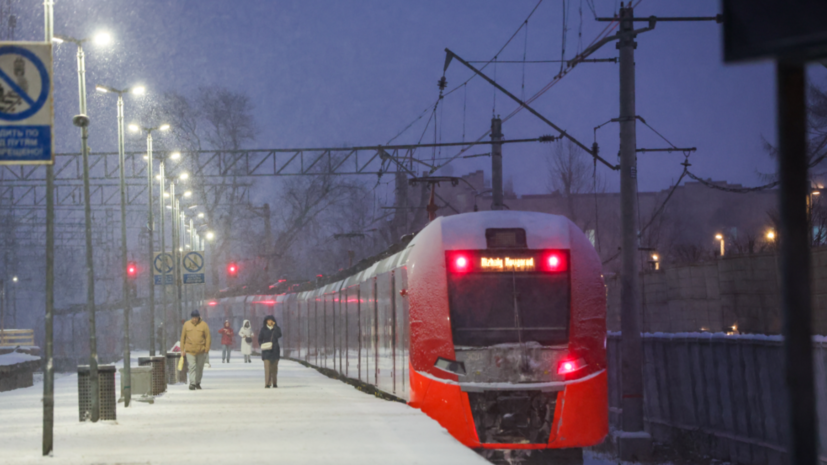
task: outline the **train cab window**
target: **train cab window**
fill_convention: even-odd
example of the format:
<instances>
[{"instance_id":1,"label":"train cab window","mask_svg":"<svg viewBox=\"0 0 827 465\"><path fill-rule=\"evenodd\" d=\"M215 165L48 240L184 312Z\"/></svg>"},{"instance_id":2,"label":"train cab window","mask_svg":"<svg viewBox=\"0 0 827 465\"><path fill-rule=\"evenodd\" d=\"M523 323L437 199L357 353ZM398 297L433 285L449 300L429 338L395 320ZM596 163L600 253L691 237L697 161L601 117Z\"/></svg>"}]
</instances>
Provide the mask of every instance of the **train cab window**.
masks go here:
<instances>
[{"instance_id":1,"label":"train cab window","mask_svg":"<svg viewBox=\"0 0 827 465\"><path fill-rule=\"evenodd\" d=\"M570 309L569 273L527 273L509 272L505 273L482 273L448 274L449 302L453 337L455 346L485 347L498 344L535 342L544 345L555 345L567 343Z\"/></svg>"}]
</instances>

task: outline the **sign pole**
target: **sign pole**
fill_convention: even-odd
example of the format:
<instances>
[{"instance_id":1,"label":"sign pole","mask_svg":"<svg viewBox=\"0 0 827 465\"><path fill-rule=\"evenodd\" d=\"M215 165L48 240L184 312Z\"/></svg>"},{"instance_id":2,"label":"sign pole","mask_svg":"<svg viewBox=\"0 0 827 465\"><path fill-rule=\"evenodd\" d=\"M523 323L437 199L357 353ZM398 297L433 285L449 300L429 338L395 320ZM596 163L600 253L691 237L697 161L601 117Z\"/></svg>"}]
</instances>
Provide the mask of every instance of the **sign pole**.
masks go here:
<instances>
[{"instance_id":1,"label":"sign pole","mask_svg":"<svg viewBox=\"0 0 827 465\"><path fill-rule=\"evenodd\" d=\"M53 449L54 399L53 333L54 281L54 177L53 163L49 163L46 167L46 266L45 313L45 349L43 391L43 415L42 456L51 456ZM53 0L44 0L44 19L45 41L51 48L53 34Z\"/></svg>"}]
</instances>

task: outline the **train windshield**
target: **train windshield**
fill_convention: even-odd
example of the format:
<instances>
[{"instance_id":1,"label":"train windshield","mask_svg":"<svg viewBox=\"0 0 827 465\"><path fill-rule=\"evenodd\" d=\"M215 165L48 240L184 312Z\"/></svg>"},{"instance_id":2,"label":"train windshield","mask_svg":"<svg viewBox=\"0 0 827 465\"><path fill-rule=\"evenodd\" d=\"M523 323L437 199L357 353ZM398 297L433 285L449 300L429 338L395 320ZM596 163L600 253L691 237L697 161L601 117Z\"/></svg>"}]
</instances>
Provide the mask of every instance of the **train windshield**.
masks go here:
<instances>
[{"instance_id":1,"label":"train windshield","mask_svg":"<svg viewBox=\"0 0 827 465\"><path fill-rule=\"evenodd\" d=\"M458 346L483 347L499 344L536 342L542 345L567 344L570 308L569 273L531 273L509 272L505 273L485 273L449 274L449 302L454 344Z\"/></svg>"}]
</instances>

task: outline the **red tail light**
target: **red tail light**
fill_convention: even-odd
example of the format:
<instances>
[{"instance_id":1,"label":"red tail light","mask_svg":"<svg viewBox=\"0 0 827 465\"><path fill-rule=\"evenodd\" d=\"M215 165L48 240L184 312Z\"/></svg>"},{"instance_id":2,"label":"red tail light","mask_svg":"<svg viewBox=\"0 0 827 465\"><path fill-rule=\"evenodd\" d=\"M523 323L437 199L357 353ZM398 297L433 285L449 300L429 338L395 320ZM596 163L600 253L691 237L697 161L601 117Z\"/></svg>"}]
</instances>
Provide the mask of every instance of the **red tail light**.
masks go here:
<instances>
[{"instance_id":1,"label":"red tail light","mask_svg":"<svg viewBox=\"0 0 827 465\"><path fill-rule=\"evenodd\" d=\"M558 364L557 374L561 375L565 375L573 373L585 367L586 363L582 358L576 360L572 359L567 359L561 360Z\"/></svg>"},{"instance_id":2,"label":"red tail light","mask_svg":"<svg viewBox=\"0 0 827 465\"><path fill-rule=\"evenodd\" d=\"M215 301L211 301L207 304L210 306L216 306L217 304L217 302Z\"/></svg>"},{"instance_id":3,"label":"red tail light","mask_svg":"<svg viewBox=\"0 0 827 465\"><path fill-rule=\"evenodd\" d=\"M543 270L549 272L559 272L566 271L568 267L567 256L561 252L555 251L547 253L541 261Z\"/></svg>"},{"instance_id":4,"label":"red tail light","mask_svg":"<svg viewBox=\"0 0 827 465\"><path fill-rule=\"evenodd\" d=\"M472 267L471 264L471 257L465 254L460 253L450 255L448 260L449 266L449 271L456 273L464 273L470 271Z\"/></svg>"}]
</instances>

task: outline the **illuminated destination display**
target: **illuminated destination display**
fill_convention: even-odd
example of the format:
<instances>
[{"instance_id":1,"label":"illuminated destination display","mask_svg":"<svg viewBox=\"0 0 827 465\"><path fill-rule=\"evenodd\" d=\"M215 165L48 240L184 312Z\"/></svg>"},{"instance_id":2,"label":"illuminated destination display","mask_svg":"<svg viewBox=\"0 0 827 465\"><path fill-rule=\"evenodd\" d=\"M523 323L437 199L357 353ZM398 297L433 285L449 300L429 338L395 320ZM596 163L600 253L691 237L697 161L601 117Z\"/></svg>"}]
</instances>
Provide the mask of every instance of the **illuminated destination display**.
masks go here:
<instances>
[{"instance_id":1,"label":"illuminated destination display","mask_svg":"<svg viewBox=\"0 0 827 465\"><path fill-rule=\"evenodd\" d=\"M480 268L484 271L535 271L535 260L533 257L529 258L494 257L494 258L482 257L480 259Z\"/></svg>"}]
</instances>

